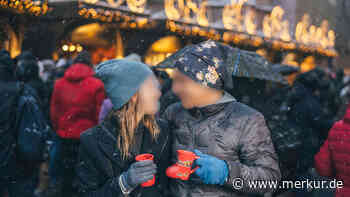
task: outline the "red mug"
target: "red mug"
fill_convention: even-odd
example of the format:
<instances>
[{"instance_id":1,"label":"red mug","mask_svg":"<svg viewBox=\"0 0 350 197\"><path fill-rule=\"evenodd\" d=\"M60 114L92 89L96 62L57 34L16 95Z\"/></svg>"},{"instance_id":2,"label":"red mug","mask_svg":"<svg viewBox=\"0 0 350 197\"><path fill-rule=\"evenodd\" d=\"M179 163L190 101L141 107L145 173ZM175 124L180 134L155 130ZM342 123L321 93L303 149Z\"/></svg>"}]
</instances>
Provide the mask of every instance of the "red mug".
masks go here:
<instances>
[{"instance_id":1,"label":"red mug","mask_svg":"<svg viewBox=\"0 0 350 197\"><path fill-rule=\"evenodd\" d=\"M168 168L167 167L166 174L169 178L180 179L186 181L189 179L190 175L194 173L198 168L199 167L192 169L193 162L200 157L196 155L193 152L184 150L177 150L178 157L178 161L173 165Z\"/></svg>"},{"instance_id":2,"label":"red mug","mask_svg":"<svg viewBox=\"0 0 350 197\"><path fill-rule=\"evenodd\" d=\"M135 160L138 161L142 161L149 160L153 161L154 160L154 156L151 154L145 153L147 154L141 154L137 156L136 156ZM150 187L154 185L155 183L155 176L152 177L154 178L150 180L141 184L142 187Z\"/></svg>"}]
</instances>

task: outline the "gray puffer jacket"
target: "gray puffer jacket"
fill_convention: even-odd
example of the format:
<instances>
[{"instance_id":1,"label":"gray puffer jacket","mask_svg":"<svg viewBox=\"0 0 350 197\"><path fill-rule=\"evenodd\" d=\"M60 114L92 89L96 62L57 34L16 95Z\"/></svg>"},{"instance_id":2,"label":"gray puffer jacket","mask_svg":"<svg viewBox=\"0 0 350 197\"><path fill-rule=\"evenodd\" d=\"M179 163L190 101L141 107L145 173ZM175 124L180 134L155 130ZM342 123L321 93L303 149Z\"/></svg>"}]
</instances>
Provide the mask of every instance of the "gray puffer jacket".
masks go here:
<instances>
[{"instance_id":1,"label":"gray puffer jacket","mask_svg":"<svg viewBox=\"0 0 350 197\"><path fill-rule=\"evenodd\" d=\"M250 188L248 182L254 180L268 180L279 181L281 176L278 164L278 159L270 136L270 132L266 126L263 115L255 110L233 99L201 108L196 108L189 110L184 109L180 103L176 103L168 107L164 114L164 118L168 120L173 133L172 158L174 163L176 160L176 150L182 149L191 150L197 149L204 153L214 156L227 162L229 169L229 176L224 186L214 185L204 185L193 173L189 181L182 181L173 179L170 185L172 193L174 197L242 197L260 196L267 192L274 191L270 188ZM232 182L237 178L241 178L244 184L242 189L238 190L234 188Z\"/></svg>"}]
</instances>

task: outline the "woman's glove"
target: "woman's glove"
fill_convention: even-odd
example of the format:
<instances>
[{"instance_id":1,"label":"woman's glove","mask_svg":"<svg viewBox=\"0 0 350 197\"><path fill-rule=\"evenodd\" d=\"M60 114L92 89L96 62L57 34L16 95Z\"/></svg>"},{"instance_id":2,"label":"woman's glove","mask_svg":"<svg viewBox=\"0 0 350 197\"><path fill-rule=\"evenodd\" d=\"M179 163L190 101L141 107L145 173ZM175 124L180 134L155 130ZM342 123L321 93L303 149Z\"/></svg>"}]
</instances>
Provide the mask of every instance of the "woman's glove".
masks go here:
<instances>
[{"instance_id":1,"label":"woman's glove","mask_svg":"<svg viewBox=\"0 0 350 197\"><path fill-rule=\"evenodd\" d=\"M195 172L196 175L206 184L214 184L223 185L225 182L228 176L229 171L226 162L209 155L201 153L200 151L196 150L195 149L195 154L200 157L200 158L195 161L195 165L199 166L199 167Z\"/></svg>"},{"instance_id":2,"label":"woman's glove","mask_svg":"<svg viewBox=\"0 0 350 197\"><path fill-rule=\"evenodd\" d=\"M141 161L133 163L127 171L122 173L119 179L119 183L123 193L129 193L133 190L139 185L149 180L153 179L154 174L156 174L157 170L157 168L153 161L149 160L145 160L147 161Z\"/></svg>"}]
</instances>

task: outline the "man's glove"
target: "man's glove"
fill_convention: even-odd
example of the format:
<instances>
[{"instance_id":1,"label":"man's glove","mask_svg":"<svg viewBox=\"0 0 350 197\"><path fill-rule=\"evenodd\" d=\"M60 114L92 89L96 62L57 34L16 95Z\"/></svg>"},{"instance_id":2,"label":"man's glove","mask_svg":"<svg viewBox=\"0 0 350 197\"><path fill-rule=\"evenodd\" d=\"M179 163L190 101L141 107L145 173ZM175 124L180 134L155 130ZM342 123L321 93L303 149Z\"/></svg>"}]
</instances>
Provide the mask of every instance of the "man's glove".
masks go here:
<instances>
[{"instance_id":1,"label":"man's glove","mask_svg":"<svg viewBox=\"0 0 350 197\"><path fill-rule=\"evenodd\" d=\"M209 155L201 153L200 151L196 150L195 149L195 154L200 157L200 158L195 161L195 165L199 166L199 167L195 172L196 175L206 184L214 184L223 185L225 182L228 176L229 171L226 162Z\"/></svg>"},{"instance_id":2,"label":"man's glove","mask_svg":"<svg viewBox=\"0 0 350 197\"><path fill-rule=\"evenodd\" d=\"M127 171L122 173L120 177L120 186L124 194L125 193L129 193L133 190L139 185L152 179L153 179L154 174L156 174L157 170L157 168L153 161L149 160L145 160L147 161L141 161L133 163Z\"/></svg>"}]
</instances>

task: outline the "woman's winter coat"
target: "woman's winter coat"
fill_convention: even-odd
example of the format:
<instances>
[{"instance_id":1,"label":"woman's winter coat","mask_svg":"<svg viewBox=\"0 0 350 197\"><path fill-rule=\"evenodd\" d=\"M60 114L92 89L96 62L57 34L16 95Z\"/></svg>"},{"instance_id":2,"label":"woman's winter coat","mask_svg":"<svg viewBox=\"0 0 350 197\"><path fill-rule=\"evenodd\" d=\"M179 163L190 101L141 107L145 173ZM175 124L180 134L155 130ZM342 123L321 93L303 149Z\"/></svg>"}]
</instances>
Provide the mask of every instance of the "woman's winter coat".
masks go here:
<instances>
[{"instance_id":1,"label":"woman's winter coat","mask_svg":"<svg viewBox=\"0 0 350 197\"><path fill-rule=\"evenodd\" d=\"M118 197L124 196L120 188L118 181L120 175L129 168L132 163L135 162L135 156L139 154L150 153L154 155L157 168L156 181L154 186L144 188L139 186L135 190L131 192L129 196L134 197L156 197L168 195L168 179L165 174L165 170L170 164L170 143L171 141L165 121L157 121L161 131L157 140L153 140L147 128L141 122L135 133L135 140L131 151L129 159L122 159L121 153L117 147L117 139L119 128L117 121L114 117L108 117L103 123L83 133L81 137L81 142L79 154L79 163L77 167L77 180L80 193L82 197Z\"/></svg>"}]
</instances>

